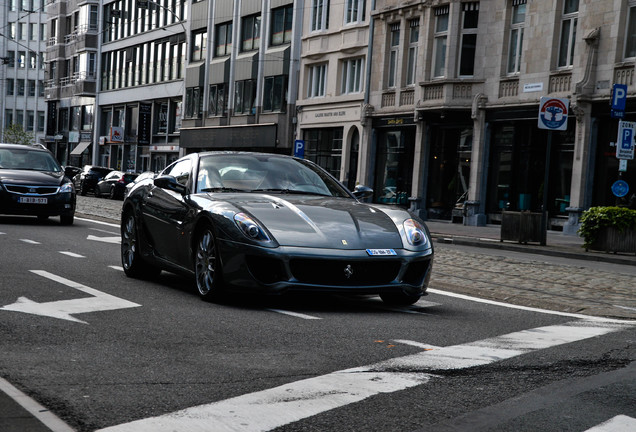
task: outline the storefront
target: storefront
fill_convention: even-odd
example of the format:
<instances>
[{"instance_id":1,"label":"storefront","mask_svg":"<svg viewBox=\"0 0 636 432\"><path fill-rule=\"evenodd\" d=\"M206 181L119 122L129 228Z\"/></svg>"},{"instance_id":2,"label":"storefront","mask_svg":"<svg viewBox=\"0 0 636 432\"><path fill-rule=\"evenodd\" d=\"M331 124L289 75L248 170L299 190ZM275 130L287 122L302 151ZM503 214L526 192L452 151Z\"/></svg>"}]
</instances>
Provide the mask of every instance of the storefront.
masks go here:
<instances>
[{"instance_id":1,"label":"storefront","mask_svg":"<svg viewBox=\"0 0 636 432\"><path fill-rule=\"evenodd\" d=\"M393 204L408 207L411 194L412 187L414 152L416 135L416 126L412 115L408 116L401 116L377 118L373 119L373 126L375 133L375 166L373 180L373 186L374 192L373 201L378 203Z\"/></svg>"}]
</instances>

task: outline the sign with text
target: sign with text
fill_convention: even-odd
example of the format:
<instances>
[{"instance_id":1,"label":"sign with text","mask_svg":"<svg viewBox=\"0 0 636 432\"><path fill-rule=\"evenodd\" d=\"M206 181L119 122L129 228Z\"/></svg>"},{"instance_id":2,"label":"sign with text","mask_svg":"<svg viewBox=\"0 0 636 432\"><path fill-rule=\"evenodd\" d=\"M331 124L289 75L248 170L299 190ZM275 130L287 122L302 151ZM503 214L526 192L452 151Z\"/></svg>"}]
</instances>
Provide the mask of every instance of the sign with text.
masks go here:
<instances>
[{"instance_id":1,"label":"sign with text","mask_svg":"<svg viewBox=\"0 0 636 432\"><path fill-rule=\"evenodd\" d=\"M619 159L626 159L630 160L634 159L634 139L636 127L636 122L619 121L618 138L616 146L616 157Z\"/></svg>"},{"instance_id":2,"label":"sign with text","mask_svg":"<svg viewBox=\"0 0 636 432\"><path fill-rule=\"evenodd\" d=\"M621 84L614 84L612 89L611 108L611 117L616 118L623 118L625 114L627 91L627 85Z\"/></svg>"},{"instance_id":3,"label":"sign with text","mask_svg":"<svg viewBox=\"0 0 636 432\"><path fill-rule=\"evenodd\" d=\"M152 104L140 103L139 105L138 132L137 143L140 145L150 145L151 131L151 122Z\"/></svg>"}]
</instances>

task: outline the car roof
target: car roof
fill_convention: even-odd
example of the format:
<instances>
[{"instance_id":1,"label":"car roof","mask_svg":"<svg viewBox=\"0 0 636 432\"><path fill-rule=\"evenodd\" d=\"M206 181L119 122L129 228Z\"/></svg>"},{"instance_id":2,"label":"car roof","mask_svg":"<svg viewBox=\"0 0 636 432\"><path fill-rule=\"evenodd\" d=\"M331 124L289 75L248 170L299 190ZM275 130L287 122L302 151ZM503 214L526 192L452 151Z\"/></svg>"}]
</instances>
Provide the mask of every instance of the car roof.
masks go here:
<instances>
[{"instance_id":1,"label":"car roof","mask_svg":"<svg viewBox=\"0 0 636 432\"><path fill-rule=\"evenodd\" d=\"M32 144L26 145L22 144L6 143L0 143L0 148L11 149L26 149L43 152L48 152L50 151L40 144Z\"/></svg>"}]
</instances>

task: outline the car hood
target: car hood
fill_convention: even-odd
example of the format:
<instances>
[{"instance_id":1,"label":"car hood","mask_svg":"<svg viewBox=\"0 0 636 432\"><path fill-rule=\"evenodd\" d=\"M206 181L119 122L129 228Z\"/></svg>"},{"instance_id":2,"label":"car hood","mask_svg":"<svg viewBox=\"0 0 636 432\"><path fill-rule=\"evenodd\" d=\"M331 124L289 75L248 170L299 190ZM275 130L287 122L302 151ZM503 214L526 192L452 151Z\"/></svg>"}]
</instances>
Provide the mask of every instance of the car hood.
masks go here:
<instances>
[{"instance_id":1,"label":"car hood","mask_svg":"<svg viewBox=\"0 0 636 432\"><path fill-rule=\"evenodd\" d=\"M381 208L362 203L352 199L314 196L283 196L247 194L243 195L235 195L231 201L237 208L257 218L273 236L280 245L322 248L355 249L364 249L373 248L382 249L403 247L402 239L394 221ZM407 212L401 211L405 217L409 217Z\"/></svg>"},{"instance_id":2,"label":"car hood","mask_svg":"<svg viewBox=\"0 0 636 432\"><path fill-rule=\"evenodd\" d=\"M0 182L11 184L24 184L36 186L40 186L53 185L58 186L62 184L64 177L64 172L48 172L28 170L0 170Z\"/></svg>"}]
</instances>

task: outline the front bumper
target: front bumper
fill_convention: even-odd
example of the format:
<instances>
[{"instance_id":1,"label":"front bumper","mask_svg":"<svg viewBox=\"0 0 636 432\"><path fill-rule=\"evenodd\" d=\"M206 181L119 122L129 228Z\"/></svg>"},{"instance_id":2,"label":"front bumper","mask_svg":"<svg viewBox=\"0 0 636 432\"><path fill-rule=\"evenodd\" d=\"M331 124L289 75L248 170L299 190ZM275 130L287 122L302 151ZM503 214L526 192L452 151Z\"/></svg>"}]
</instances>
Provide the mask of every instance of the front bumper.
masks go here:
<instances>
[{"instance_id":1,"label":"front bumper","mask_svg":"<svg viewBox=\"0 0 636 432\"><path fill-rule=\"evenodd\" d=\"M369 256L365 250L352 250L287 247L268 248L227 241L219 240L219 250L222 261L223 279L226 285L234 290L243 289L271 294L278 294L288 291L333 292L361 294L375 294L395 292L402 292L409 295L424 295L430 278L433 260L432 248L422 252L414 252L402 249L396 251L396 256Z\"/></svg>"},{"instance_id":2,"label":"front bumper","mask_svg":"<svg viewBox=\"0 0 636 432\"><path fill-rule=\"evenodd\" d=\"M53 216L68 214L74 214L76 206L76 198L74 193L66 192L49 195L35 195L11 193L0 187L0 214L11 215ZM24 203L19 201L24 198L37 198L41 201L42 197L46 199L46 203Z\"/></svg>"}]
</instances>

